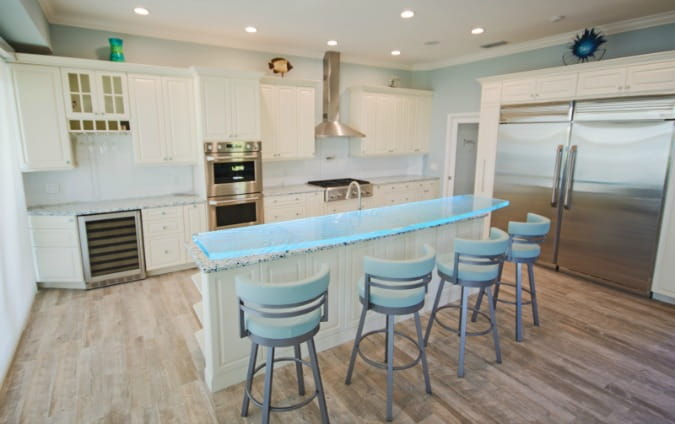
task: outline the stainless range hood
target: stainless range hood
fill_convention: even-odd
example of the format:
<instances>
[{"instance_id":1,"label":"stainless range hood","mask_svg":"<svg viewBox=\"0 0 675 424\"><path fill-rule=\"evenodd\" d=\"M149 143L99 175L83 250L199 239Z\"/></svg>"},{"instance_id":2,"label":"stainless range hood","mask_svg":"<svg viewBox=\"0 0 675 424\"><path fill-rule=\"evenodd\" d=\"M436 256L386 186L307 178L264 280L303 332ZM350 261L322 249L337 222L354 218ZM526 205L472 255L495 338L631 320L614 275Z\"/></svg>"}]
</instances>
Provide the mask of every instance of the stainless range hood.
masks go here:
<instances>
[{"instance_id":1,"label":"stainless range hood","mask_svg":"<svg viewBox=\"0 0 675 424\"><path fill-rule=\"evenodd\" d=\"M327 51L324 56L323 64L324 68L323 83L323 119L321 123L315 127L315 138L340 137L365 137L364 134L344 124L339 121L339 86L340 52Z\"/></svg>"}]
</instances>

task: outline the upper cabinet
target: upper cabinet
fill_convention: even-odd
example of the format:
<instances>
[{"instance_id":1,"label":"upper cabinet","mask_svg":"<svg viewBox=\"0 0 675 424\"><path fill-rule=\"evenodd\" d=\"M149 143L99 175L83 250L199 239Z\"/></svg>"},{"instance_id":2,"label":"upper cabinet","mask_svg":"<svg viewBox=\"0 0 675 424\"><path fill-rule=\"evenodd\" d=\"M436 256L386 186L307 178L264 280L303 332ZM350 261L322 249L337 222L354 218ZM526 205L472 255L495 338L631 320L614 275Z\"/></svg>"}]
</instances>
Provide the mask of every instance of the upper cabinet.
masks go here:
<instances>
[{"instance_id":1,"label":"upper cabinet","mask_svg":"<svg viewBox=\"0 0 675 424\"><path fill-rule=\"evenodd\" d=\"M349 125L365 134L365 138L351 138L350 153L357 156L371 156L415 154L428 152L430 122L431 118L431 92L418 90L398 89L383 87L359 87L350 89Z\"/></svg>"},{"instance_id":2,"label":"upper cabinet","mask_svg":"<svg viewBox=\"0 0 675 424\"><path fill-rule=\"evenodd\" d=\"M314 156L315 148L315 140L314 131L316 120L315 88L308 86L261 84L260 89L261 125L262 154L264 160L285 160L310 158Z\"/></svg>"},{"instance_id":3,"label":"upper cabinet","mask_svg":"<svg viewBox=\"0 0 675 424\"><path fill-rule=\"evenodd\" d=\"M675 90L675 60L647 64L613 68L603 70L579 72L579 85L577 91L577 97L610 96L627 96L643 94L661 94L665 92L671 92Z\"/></svg>"},{"instance_id":4,"label":"upper cabinet","mask_svg":"<svg viewBox=\"0 0 675 424\"><path fill-rule=\"evenodd\" d=\"M195 162L198 142L196 138L195 107L192 79L188 78L135 74L130 74L128 78L131 103L131 111L133 126L132 136L134 147L134 158L136 163L143 164L183 164Z\"/></svg>"},{"instance_id":5,"label":"upper cabinet","mask_svg":"<svg viewBox=\"0 0 675 424\"><path fill-rule=\"evenodd\" d=\"M12 68L17 106L21 144L21 166L24 171L43 170L69 169L73 167L72 147L66 125L66 118L61 81L61 74L59 68L46 66L15 64Z\"/></svg>"},{"instance_id":6,"label":"upper cabinet","mask_svg":"<svg viewBox=\"0 0 675 424\"><path fill-rule=\"evenodd\" d=\"M577 73L567 74L561 74L549 75L537 78L526 78L509 80L503 81L502 88L501 100L503 104L525 103L536 101L551 101L555 100L566 99L574 95L577 82Z\"/></svg>"},{"instance_id":7,"label":"upper cabinet","mask_svg":"<svg viewBox=\"0 0 675 424\"><path fill-rule=\"evenodd\" d=\"M202 125L204 141L219 141L236 140L255 141L260 140L260 84L258 78L230 78L218 76L200 76L201 105Z\"/></svg>"}]
</instances>

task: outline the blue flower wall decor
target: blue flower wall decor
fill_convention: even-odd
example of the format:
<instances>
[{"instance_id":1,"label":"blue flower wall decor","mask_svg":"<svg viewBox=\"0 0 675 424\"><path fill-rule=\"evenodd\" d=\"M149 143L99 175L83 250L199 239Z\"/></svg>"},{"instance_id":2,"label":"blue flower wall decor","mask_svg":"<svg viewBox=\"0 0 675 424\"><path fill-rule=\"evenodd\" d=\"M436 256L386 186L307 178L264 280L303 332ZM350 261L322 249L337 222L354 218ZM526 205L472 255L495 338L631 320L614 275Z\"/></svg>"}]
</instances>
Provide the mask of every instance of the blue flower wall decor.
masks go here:
<instances>
[{"instance_id":1,"label":"blue flower wall decor","mask_svg":"<svg viewBox=\"0 0 675 424\"><path fill-rule=\"evenodd\" d=\"M607 42L604 36L593 28L590 29L586 29L581 33L576 35L572 43L569 47L569 51L564 54L562 58L565 65L580 63L596 60L601 60L607 50L600 47Z\"/></svg>"}]
</instances>

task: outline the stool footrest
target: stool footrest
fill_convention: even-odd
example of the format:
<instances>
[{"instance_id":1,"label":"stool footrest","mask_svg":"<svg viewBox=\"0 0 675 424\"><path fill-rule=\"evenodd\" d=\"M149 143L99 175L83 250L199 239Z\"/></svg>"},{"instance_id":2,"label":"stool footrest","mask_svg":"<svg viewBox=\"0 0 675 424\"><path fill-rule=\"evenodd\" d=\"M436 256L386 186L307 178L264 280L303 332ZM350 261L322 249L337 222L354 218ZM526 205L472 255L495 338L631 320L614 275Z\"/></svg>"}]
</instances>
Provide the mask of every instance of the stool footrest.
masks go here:
<instances>
[{"instance_id":1,"label":"stool footrest","mask_svg":"<svg viewBox=\"0 0 675 424\"><path fill-rule=\"evenodd\" d=\"M437 312L434 318L435 322L443 328L458 335L461 334L457 327L453 327L448 325L444 323L439 319L438 312L443 309L450 308L455 308L460 309L462 305L454 304L449 304L437 308L436 310ZM489 328L485 330L478 331L472 332L466 332L466 336L479 336L487 334L493 329L493 325L488 314L485 313L472 307L468 307L466 312L471 311L477 312L480 315L487 319L490 324Z\"/></svg>"},{"instance_id":2,"label":"stool footrest","mask_svg":"<svg viewBox=\"0 0 675 424\"><path fill-rule=\"evenodd\" d=\"M286 406L270 406L270 411L281 412L285 412L290 411L304 407L316 398L319 394L317 389L312 395L298 403ZM292 357L282 357L280 358L275 358L273 362L293 362L302 364L311 368L311 364L306 361ZM245 396L247 396L256 407L263 408L263 403L253 396L251 392L245 386ZM252 377L258 372L266 366L266 362L263 362L254 369Z\"/></svg>"},{"instance_id":3,"label":"stool footrest","mask_svg":"<svg viewBox=\"0 0 675 424\"><path fill-rule=\"evenodd\" d=\"M386 329L377 330L371 331L362 335L358 343L357 352L362 359L367 363L375 367L383 369L387 369L387 363L385 362L376 361L367 357L361 350L361 343L365 338L374 334L381 333L386 333ZM402 370L410 368L418 364L421 358L421 349L418 343L412 337L397 331L394 331L394 334L404 338L408 340L414 344L418 349L418 354L416 358L409 363L402 365L393 367L394 371Z\"/></svg>"},{"instance_id":4,"label":"stool footrest","mask_svg":"<svg viewBox=\"0 0 675 424\"><path fill-rule=\"evenodd\" d=\"M497 302L514 305L516 305L515 301L506 300L498 298L497 297ZM504 285L516 288L516 284L504 282L499 282L496 284L500 285ZM532 304L532 300L529 300L525 301L521 301L521 305L528 305ZM532 297L531 291L523 287L520 287L522 291L527 293Z\"/></svg>"}]
</instances>

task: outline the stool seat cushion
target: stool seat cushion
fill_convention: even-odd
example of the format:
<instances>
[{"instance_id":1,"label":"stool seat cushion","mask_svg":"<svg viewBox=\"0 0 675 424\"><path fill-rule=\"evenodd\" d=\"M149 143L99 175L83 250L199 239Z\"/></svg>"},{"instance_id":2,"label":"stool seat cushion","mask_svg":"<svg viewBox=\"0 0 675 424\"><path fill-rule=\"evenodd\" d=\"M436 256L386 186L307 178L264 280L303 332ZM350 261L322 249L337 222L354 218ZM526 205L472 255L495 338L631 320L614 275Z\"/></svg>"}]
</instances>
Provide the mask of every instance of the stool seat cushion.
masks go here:
<instances>
[{"instance_id":1,"label":"stool seat cushion","mask_svg":"<svg viewBox=\"0 0 675 424\"><path fill-rule=\"evenodd\" d=\"M318 326L319 326L322 312L318 309L309 313L295 317L283 318L268 318L257 316L248 316L246 322L246 327L250 333L257 336L272 339L288 339L308 333Z\"/></svg>"},{"instance_id":2,"label":"stool seat cushion","mask_svg":"<svg viewBox=\"0 0 675 424\"><path fill-rule=\"evenodd\" d=\"M511 247L509 259L530 259L535 258L539 256L541 252L541 248L538 244L526 243L520 243L514 242Z\"/></svg>"},{"instance_id":3,"label":"stool seat cushion","mask_svg":"<svg viewBox=\"0 0 675 424\"><path fill-rule=\"evenodd\" d=\"M371 286L370 293L370 303L376 305L383 307L398 308L403 308L419 304L424 301L425 295L425 291L423 287L406 290L390 290ZM359 294L363 298L365 294L365 278L362 277L358 283Z\"/></svg>"},{"instance_id":4,"label":"stool seat cushion","mask_svg":"<svg viewBox=\"0 0 675 424\"><path fill-rule=\"evenodd\" d=\"M458 276L460 280L471 281L489 281L497 278L499 271L499 266L495 264L491 265L460 264ZM454 253L455 252L438 256L436 265L439 272L448 276L452 277L454 273Z\"/></svg>"}]
</instances>

